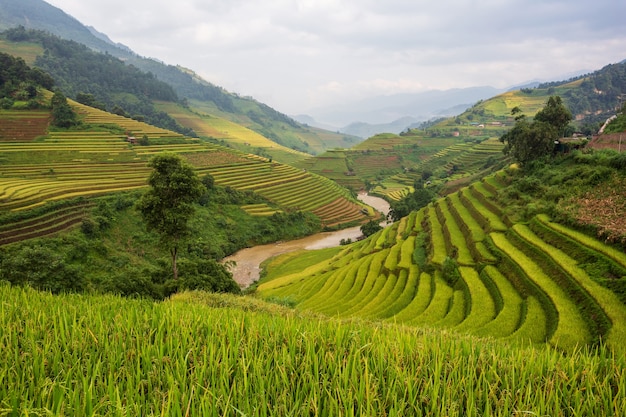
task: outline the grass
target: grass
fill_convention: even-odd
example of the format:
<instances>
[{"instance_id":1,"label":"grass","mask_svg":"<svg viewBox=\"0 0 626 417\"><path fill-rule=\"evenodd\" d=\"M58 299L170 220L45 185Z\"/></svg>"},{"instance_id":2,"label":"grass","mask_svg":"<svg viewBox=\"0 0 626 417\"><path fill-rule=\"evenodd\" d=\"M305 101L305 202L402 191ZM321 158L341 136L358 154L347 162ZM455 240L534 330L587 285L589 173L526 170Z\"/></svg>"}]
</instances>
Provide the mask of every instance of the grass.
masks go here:
<instances>
[{"instance_id":1,"label":"grass","mask_svg":"<svg viewBox=\"0 0 626 417\"><path fill-rule=\"evenodd\" d=\"M474 416L531 414L560 416L565 409L576 415L617 415L626 407L624 369L624 358L603 350L592 352L579 349L566 356L552 349L512 346L487 340L392 325L373 325L355 321L342 321L302 315L242 298L186 293L162 303L127 300L110 296L55 296L0 285L0 319L3 354L0 364L0 412L5 415L177 415L386 415L391 416L424 415Z\"/></svg>"},{"instance_id":2,"label":"grass","mask_svg":"<svg viewBox=\"0 0 626 417\"><path fill-rule=\"evenodd\" d=\"M424 310L418 315L407 321L408 324L417 325L432 325L446 316L449 310L449 305L454 292L452 288L447 285L438 272L434 276L429 288L428 298L430 302L427 305L426 309ZM425 301L426 298L426 294L422 293L422 296Z\"/></svg>"},{"instance_id":3,"label":"grass","mask_svg":"<svg viewBox=\"0 0 626 417\"><path fill-rule=\"evenodd\" d=\"M507 279L493 265L489 265L484 268L482 274L484 276L483 280L492 284L497 292L501 308L496 314L495 318L474 332L478 335L497 337L507 337L514 333L518 328L522 319L522 309L523 299ZM496 304L499 303L495 300Z\"/></svg>"},{"instance_id":4,"label":"grass","mask_svg":"<svg viewBox=\"0 0 626 417\"><path fill-rule=\"evenodd\" d=\"M465 239L465 235L460 229L445 200L439 200L437 206L443 217L445 219L444 226L446 228L450 246L455 249L457 262L461 265L471 266L475 264L469 247Z\"/></svg>"},{"instance_id":5,"label":"grass","mask_svg":"<svg viewBox=\"0 0 626 417\"><path fill-rule=\"evenodd\" d=\"M557 223L551 222L548 216L544 214L545 215L538 215L537 219L546 225L560 233L573 239L590 248L606 255L618 263L623 267L626 268L626 254L591 237L581 232L569 228Z\"/></svg>"},{"instance_id":6,"label":"grass","mask_svg":"<svg viewBox=\"0 0 626 417\"><path fill-rule=\"evenodd\" d=\"M436 265L442 265L447 255L447 251L445 243L445 239L442 226L439 221L435 212L435 206L429 207L428 218L430 229L430 234L432 249L432 255L431 262Z\"/></svg>"},{"instance_id":7,"label":"grass","mask_svg":"<svg viewBox=\"0 0 626 417\"><path fill-rule=\"evenodd\" d=\"M483 283L475 269L468 267L460 267L459 271L467 288L467 296L466 298L469 302L469 312L463 323L457 326L457 330L462 331L474 328L479 328L491 322L496 315L496 310L495 305L490 293L487 288Z\"/></svg>"},{"instance_id":8,"label":"grass","mask_svg":"<svg viewBox=\"0 0 626 417\"><path fill-rule=\"evenodd\" d=\"M395 322L408 322L421 314L430 304L432 296L432 277L426 273L419 273L416 267L411 270L409 275L410 283L407 287L410 291L404 293L398 299L394 305L390 306L391 311L395 310L395 314L389 319Z\"/></svg>"}]
</instances>

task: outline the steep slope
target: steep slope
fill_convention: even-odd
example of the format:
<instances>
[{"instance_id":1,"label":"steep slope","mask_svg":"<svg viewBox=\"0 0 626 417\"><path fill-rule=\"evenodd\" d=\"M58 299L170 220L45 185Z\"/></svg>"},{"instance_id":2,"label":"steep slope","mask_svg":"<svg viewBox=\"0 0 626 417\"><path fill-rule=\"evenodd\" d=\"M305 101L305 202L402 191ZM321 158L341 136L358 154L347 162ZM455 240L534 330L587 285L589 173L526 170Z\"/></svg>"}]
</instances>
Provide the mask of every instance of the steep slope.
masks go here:
<instances>
[{"instance_id":1,"label":"steep slope","mask_svg":"<svg viewBox=\"0 0 626 417\"><path fill-rule=\"evenodd\" d=\"M145 72L153 73L155 77L171 86L180 98L195 102L202 112L216 115L242 125L286 147L309 153L317 153L329 148L336 147L338 143L345 143L347 138L353 142L358 142L358 138L307 127L253 99L243 97L229 92L204 80L192 71L181 67L165 64L156 60L141 57L131 51L126 47L108 42L105 34L94 35L95 31L82 25L75 19L41 0L8 0L0 3L0 28L8 29L21 25L28 29L37 29L46 31L62 38L72 40L85 45L96 51L108 53Z\"/></svg>"},{"instance_id":2,"label":"steep slope","mask_svg":"<svg viewBox=\"0 0 626 417\"><path fill-rule=\"evenodd\" d=\"M541 84L534 88L525 88L500 94L489 99L480 101L466 111L456 117L446 119L435 124L432 128L449 131L490 130L500 132L502 128L512 124L511 111L514 107L519 107L523 113L532 117L539 109L543 107L550 96L559 95L574 115L576 126L586 134L595 134L606 119L615 114L621 107L626 97L626 63L622 62L615 64L610 64L594 72L569 80Z\"/></svg>"},{"instance_id":3,"label":"steep slope","mask_svg":"<svg viewBox=\"0 0 626 417\"><path fill-rule=\"evenodd\" d=\"M518 195L532 180L517 176L515 171L498 173L437 201L370 237L325 257L287 258L272 263L277 272L270 268L266 277L257 288L262 298L288 300L298 308L340 317L361 317L419 326L427 326L486 336L551 344L568 351L578 346L605 343L615 349L623 349L626 339L626 256L622 246L613 246L557 222L546 214L543 205L560 199L556 195L576 195L578 189L593 189L595 167L586 168L571 158L552 170L562 172L563 178L544 181L543 188L532 195L538 205L520 212L531 195ZM618 169L609 169L605 167L601 169L624 178ZM563 217L563 211L552 210L552 216ZM564 180L575 172L579 175ZM543 200L535 196L543 193Z\"/></svg>"},{"instance_id":4,"label":"steep slope","mask_svg":"<svg viewBox=\"0 0 626 417\"><path fill-rule=\"evenodd\" d=\"M180 134L77 103L70 102L88 128L76 130L42 130L23 140L5 134L0 140L0 146L3 156L3 175L0 181L0 211L22 211L41 206L48 202L81 196L95 195L144 187L149 170L146 163L157 152L168 151L182 154L201 174L210 173L218 184L238 189L254 190L285 210L299 210L319 213L323 225L328 227L366 220L357 201L344 189L327 179L265 158L236 151L205 141L187 138ZM0 120L17 118L37 126L46 115L40 111L0 111ZM137 145L137 138L144 137L149 142L145 145ZM37 136L36 142L31 136Z\"/></svg>"}]
</instances>

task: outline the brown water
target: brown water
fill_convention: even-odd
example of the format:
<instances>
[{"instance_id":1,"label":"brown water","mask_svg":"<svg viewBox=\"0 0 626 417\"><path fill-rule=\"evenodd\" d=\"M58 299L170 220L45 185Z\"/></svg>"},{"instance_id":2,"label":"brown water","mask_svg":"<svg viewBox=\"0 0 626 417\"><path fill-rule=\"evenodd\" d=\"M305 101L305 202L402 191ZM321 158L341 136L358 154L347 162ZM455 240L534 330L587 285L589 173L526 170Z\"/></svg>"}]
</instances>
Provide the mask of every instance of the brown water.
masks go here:
<instances>
[{"instance_id":1,"label":"brown water","mask_svg":"<svg viewBox=\"0 0 626 417\"><path fill-rule=\"evenodd\" d=\"M303 249L310 250L327 248L339 246L342 239L347 239L356 240L361 234L359 226L332 232L323 232L300 239L264 245L243 249L224 259L224 262L234 261L236 265L230 268L234 279L243 289L247 287L259 279L261 270L260 264L268 258L289 252ZM386 215L389 211L389 204L383 199L365 194L359 194L359 199L379 211Z\"/></svg>"}]
</instances>

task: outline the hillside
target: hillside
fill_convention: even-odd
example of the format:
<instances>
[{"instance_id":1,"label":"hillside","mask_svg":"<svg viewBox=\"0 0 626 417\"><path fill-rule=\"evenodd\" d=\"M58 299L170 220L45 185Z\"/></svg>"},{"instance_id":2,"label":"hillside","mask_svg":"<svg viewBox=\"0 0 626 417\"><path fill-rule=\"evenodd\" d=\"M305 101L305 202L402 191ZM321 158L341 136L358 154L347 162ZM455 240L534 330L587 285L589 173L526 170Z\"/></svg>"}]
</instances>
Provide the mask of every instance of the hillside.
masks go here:
<instances>
[{"instance_id":1,"label":"hillside","mask_svg":"<svg viewBox=\"0 0 626 417\"><path fill-rule=\"evenodd\" d=\"M436 127L427 131L413 130L400 135L390 134L378 134L349 149L330 150L320 155L296 162L296 166L332 179L342 185L356 190L367 189L371 194L379 196L391 201L396 201L413 191L415 182L423 179L429 181L431 186L445 189L453 189L477 179L501 166L506 157L502 154L503 145L491 135L496 135L495 131L476 129L468 130L459 135L440 133Z\"/></svg>"},{"instance_id":2,"label":"hillside","mask_svg":"<svg viewBox=\"0 0 626 417\"><path fill-rule=\"evenodd\" d=\"M592 73L569 80L541 84L534 88L524 88L499 94L489 99L479 101L466 111L456 117L449 118L432 126L443 131L461 131L483 129L501 130L501 128L512 124L511 111L514 107L519 107L523 113L531 117L542 107L550 96L559 95L574 115L576 128L584 133L589 135L597 133L604 121L618 112L626 97L626 63L610 64Z\"/></svg>"},{"instance_id":3,"label":"hillside","mask_svg":"<svg viewBox=\"0 0 626 417\"><path fill-rule=\"evenodd\" d=\"M88 128L71 131L47 131L47 125L36 124L47 117L45 111L0 111L0 117L7 126L14 120L21 126L24 122L40 127L21 142L8 130L0 141L4 156L2 181L4 193L1 208L5 210L25 210L42 205L51 199L56 200L72 196L96 194L143 187L148 173L146 163L156 152L167 151L183 154L201 173L210 173L220 185L254 190L284 208L316 211L337 203L346 204L346 210L321 219L326 225L336 225L342 222L341 216L345 215L345 222L361 220L360 209L356 203L352 206L347 202L352 197L337 185L323 178L259 156L237 152L207 141L187 138L182 135L77 103L70 102ZM130 136L138 138L145 136L149 143L144 146L128 142ZM19 185L20 192L13 191ZM299 192L289 192L301 188Z\"/></svg>"},{"instance_id":4,"label":"hillside","mask_svg":"<svg viewBox=\"0 0 626 417\"><path fill-rule=\"evenodd\" d=\"M620 218L626 208L620 185L624 180L624 157L616 152L578 153L522 171L513 169L498 172L433 203L363 241L325 255L277 259L268 264L268 275L257 288L262 298L281 300L303 310L341 317L357 317L445 329L477 335L552 344L568 351L580 345L606 344L615 349L622 349L626 340L626 259L623 246L626 239Z\"/></svg>"},{"instance_id":5,"label":"hillside","mask_svg":"<svg viewBox=\"0 0 626 417\"><path fill-rule=\"evenodd\" d=\"M0 29L16 28L19 24L27 29L43 30L64 39L74 41L95 51L115 57L127 64L155 77L170 86L181 100L186 99L202 112L214 115L242 125L286 147L309 153L317 153L329 148L357 142L358 138L308 127L299 123L256 100L231 93L204 80L191 70L172 65L168 65L156 60L139 56L122 45L112 44L106 36L84 26L74 18L41 0L9 0L0 4ZM0 41L0 51L18 54L25 53L24 58L29 59L29 63L34 64L33 55L43 56L31 49L22 45L23 41L16 45ZM66 95L75 99L76 95L64 90ZM100 101L105 99L96 94L96 99ZM59 74L52 74L60 82ZM65 81L69 83L75 79L70 78Z\"/></svg>"}]
</instances>

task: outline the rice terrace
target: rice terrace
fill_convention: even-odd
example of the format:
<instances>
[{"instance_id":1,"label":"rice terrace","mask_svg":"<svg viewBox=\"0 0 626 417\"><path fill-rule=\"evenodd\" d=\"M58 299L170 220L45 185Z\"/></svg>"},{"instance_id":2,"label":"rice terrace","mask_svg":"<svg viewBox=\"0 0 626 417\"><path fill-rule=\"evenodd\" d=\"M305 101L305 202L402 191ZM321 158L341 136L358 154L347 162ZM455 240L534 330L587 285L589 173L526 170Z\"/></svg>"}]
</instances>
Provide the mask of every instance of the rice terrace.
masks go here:
<instances>
[{"instance_id":1,"label":"rice terrace","mask_svg":"<svg viewBox=\"0 0 626 417\"><path fill-rule=\"evenodd\" d=\"M619 416L626 410L626 110L626 63L622 62L573 79L509 91L478 102L453 117L434 119L398 133L381 133L362 139L305 125L261 103L214 86L190 71L119 51L120 56L34 29L0 27L0 147L0 416ZM321 249L299 249L264 257L260 279L249 285L233 280L231 256L246 248L316 237L357 227L361 236ZM356 197L360 193L386 200L391 210L386 216Z\"/></svg>"}]
</instances>

